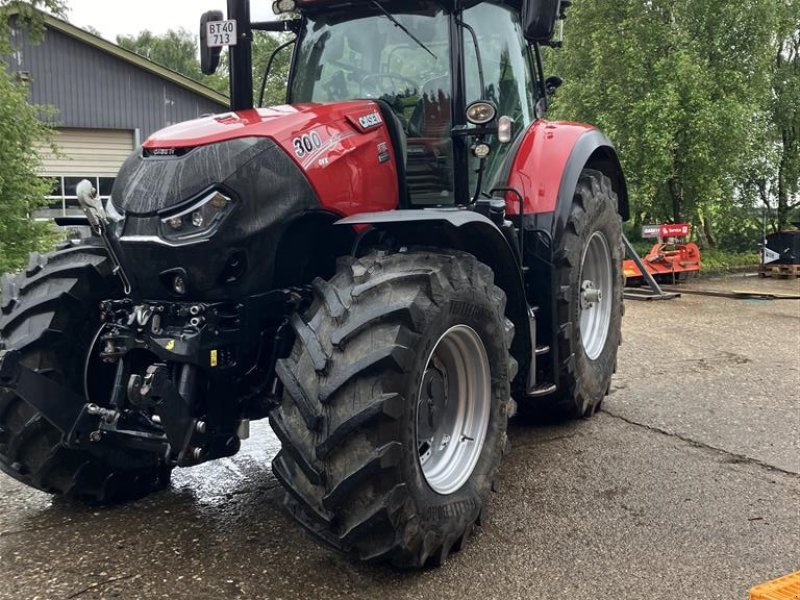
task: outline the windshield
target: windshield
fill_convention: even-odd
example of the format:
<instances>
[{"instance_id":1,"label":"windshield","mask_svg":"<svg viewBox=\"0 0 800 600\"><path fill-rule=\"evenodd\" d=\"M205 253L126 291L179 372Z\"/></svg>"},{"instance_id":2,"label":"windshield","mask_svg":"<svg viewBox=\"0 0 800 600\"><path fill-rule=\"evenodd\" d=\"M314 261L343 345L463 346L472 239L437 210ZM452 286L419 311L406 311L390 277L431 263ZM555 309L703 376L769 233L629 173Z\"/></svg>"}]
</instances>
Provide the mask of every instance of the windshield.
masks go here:
<instances>
[{"instance_id":1,"label":"windshield","mask_svg":"<svg viewBox=\"0 0 800 600\"><path fill-rule=\"evenodd\" d=\"M425 11L405 12L392 11L392 15L401 28L377 8L360 18L338 13L322 15L308 22L306 31L298 48L298 58L292 92L294 102L322 102L364 98L382 98L393 102L420 96L426 85L436 81L436 88L443 88L450 96L449 73L448 21L442 10L429 8Z\"/></svg>"},{"instance_id":2,"label":"windshield","mask_svg":"<svg viewBox=\"0 0 800 600\"><path fill-rule=\"evenodd\" d=\"M453 204L452 122L449 33L449 17L442 8L430 2L397 2L391 9L391 18L380 9L384 6L360 9L354 16L353 11L321 14L309 19L298 43L291 95L291 102L331 102L365 98L381 99L388 104L403 133L405 154L401 168L405 171L410 203L426 205Z\"/></svg>"}]
</instances>

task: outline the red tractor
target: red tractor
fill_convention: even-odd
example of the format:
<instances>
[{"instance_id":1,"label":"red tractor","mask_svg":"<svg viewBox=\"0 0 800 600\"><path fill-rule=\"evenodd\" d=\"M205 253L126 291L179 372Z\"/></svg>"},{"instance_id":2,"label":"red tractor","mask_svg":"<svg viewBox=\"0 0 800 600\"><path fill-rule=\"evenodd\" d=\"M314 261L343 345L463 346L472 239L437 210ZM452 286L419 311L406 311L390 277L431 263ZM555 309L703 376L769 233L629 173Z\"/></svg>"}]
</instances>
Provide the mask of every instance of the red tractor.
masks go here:
<instances>
[{"instance_id":1,"label":"red tractor","mask_svg":"<svg viewBox=\"0 0 800 600\"><path fill-rule=\"evenodd\" d=\"M34 254L24 272L3 278L0 324L0 467L13 478L41 490L100 504L136 498L167 486L171 470L236 454L252 420L268 419L282 445L272 465L292 515L322 542L358 558L412 568L441 562L464 541L481 518L507 446L507 422L514 412L589 417L597 410L609 389L620 340L623 290L621 224L628 215L626 184L613 146L592 126L545 121L548 99L561 80L544 76L540 47L555 44L554 32L569 3L565 0L281 0L274 5L283 18L277 22L252 23L247 0L228 0L228 21L214 11L203 16L203 68L210 73L219 63L219 45L230 43L231 111L166 128L149 139L121 167L110 202L100 203L87 181L78 193L95 237L45 256ZM252 30L295 33L285 106L253 108Z\"/></svg>"}]
</instances>

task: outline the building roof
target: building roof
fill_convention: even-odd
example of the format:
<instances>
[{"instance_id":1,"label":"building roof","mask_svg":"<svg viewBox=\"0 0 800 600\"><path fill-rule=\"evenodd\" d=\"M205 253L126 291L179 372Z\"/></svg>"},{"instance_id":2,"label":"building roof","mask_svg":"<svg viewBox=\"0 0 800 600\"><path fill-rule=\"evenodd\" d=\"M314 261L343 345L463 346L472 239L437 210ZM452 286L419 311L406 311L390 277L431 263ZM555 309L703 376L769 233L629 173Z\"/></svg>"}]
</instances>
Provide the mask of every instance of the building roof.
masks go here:
<instances>
[{"instance_id":1,"label":"building roof","mask_svg":"<svg viewBox=\"0 0 800 600\"><path fill-rule=\"evenodd\" d=\"M54 29L66 35L122 60L217 103L228 105L230 101L228 97L194 80L113 43L56 17L40 11L46 27ZM6 13L9 17L19 14L19 9L12 8Z\"/></svg>"}]
</instances>

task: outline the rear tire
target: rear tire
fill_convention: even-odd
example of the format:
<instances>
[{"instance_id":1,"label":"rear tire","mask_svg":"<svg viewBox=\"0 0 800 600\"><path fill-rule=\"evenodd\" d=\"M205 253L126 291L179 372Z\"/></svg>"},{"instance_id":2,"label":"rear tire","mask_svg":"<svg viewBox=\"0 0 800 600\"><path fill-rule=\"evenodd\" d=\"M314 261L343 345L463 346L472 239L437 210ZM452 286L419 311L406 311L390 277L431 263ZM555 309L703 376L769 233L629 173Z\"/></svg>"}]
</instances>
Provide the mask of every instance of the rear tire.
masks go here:
<instances>
[{"instance_id":1,"label":"rear tire","mask_svg":"<svg viewBox=\"0 0 800 600\"><path fill-rule=\"evenodd\" d=\"M360 259L342 259L332 281L315 280L315 301L306 314L292 319L297 341L289 358L279 362L278 373L285 390L282 405L271 413L270 422L283 446L273 463L274 474L287 490L286 505L292 515L318 539L337 550L366 561L388 561L399 567L416 568L444 562L450 552L461 548L485 508L507 442L506 425L514 405L508 394L517 366L509 354L514 327L504 316L506 297L493 283L493 272L469 254L432 252L374 253ZM472 466L454 462L454 473L461 467L463 477L438 478L425 468L418 401L433 402L421 393L423 377L430 373L434 353L453 331L456 339L487 359L460 371L471 373L485 363L487 375L480 400L485 408L485 437ZM459 368L453 366L444 379L450 387ZM463 436L458 443L473 444Z\"/></svg>"},{"instance_id":2,"label":"rear tire","mask_svg":"<svg viewBox=\"0 0 800 600\"><path fill-rule=\"evenodd\" d=\"M520 405L520 413L530 418L587 418L594 415L609 392L616 365L618 348L621 342L621 325L624 308L623 302L624 278L622 267L622 222L618 209L618 199L609 178L599 171L585 169L580 176L567 226L555 254L557 291L559 391L549 397ZM599 302L588 302L587 298L599 288L603 294Z\"/></svg>"},{"instance_id":3,"label":"rear tire","mask_svg":"<svg viewBox=\"0 0 800 600\"><path fill-rule=\"evenodd\" d=\"M0 342L4 348L19 350L24 365L63 383L82 396L86 394L84 382L87 356L94 338L100 327L98 302L121 295L105 250L102 246L90 244L67 246L49 255L33 254L25 273L3 276L0 321ZM88 450L67 449L61 443L61 434L41 414L11 391L0 387L0 469L22 483L52 494L70 497L93 504L109 504L138 498L168 486L171 469L164 465L162 458L149 453L119 448L102 441Z\"/></svg>"}]
</instances>

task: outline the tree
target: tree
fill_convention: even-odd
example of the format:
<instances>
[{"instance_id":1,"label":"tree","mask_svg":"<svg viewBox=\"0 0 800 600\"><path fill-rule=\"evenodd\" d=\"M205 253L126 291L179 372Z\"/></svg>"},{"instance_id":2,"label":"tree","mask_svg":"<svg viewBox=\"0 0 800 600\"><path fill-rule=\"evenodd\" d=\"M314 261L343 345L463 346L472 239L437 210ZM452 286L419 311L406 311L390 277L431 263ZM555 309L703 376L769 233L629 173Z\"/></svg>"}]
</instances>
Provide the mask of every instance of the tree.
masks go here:
<instances>
[{"instance_id":1,"label":"tree","mask_svg":"<svg viewBox=\"0 0 800 600\"><path fill-rule=\"evenodd\" d=\"M224 55L218 72L211 76L202 75L197 50L199 37L184 29L178 29L159 35L145 30L134 36L117 36L118 45L225 94L229 92L227 56ZM253 64L255 101L259 99L261 83L270 57L275 49L288 40L288 36L255 31L253 43ZM271 68L264 95L264 105L269 106L284 103L291 51L287 47L276 55Z\"/></svg>"},{"instance_id":2,"label":"tree","mask_svg":"<svg viewBox=\"0 0 800 600\"><path fill-rule=\"evenodd\" d=\"M30 251L47 249L52 239L52 228L49 223L37 222L31 218L32 214L46 203L45 198L51 184L37 175L41 159L37 148L52 142L52 128L39 119L47 109L29 104L26 87L9 73L5 62L0 61L0 180L0 272L14 270L24 264ZM46 9L55 14L63 14L64 4L61 0L34 0L27 2L12 0L0 0L0 57L10 56L13 49L10 37L10 13L16 12L15 27L26 27L34 39L45 31L43 21L36 9Z\"/></svg>"},{"instance_id":3,"label":"tree","mask_svg":"<svg viewBox=\"0 0 800 600\"><path fill-rule=\"evenodd\" d=\"M96 28L90 25L85 25L81 28L83 29L89 33L97 37L103 38L103 36L101 32Z\"/></svg>"},{"instance_id":4,"label":"tree","mask_svg":"<svg viewBox=\"0 0 800 600\"><path fill-rule=\"evenodd\" d=\"M271 34L263 32L254 32L253 55L253 63L255 94L255 103L259 101L260 90L269 60L275 50L292 38L287 35ZM272 106L284 104L286 100L287 84L291 55L291 46L279 51L275 56L267 79L263 105Z\"/></svg>"},{"instance_id":5,"label":"tree","mask_svg":"<svg viewBox=\"0 0 800 600\"><path fill-rule=\"evenodd\" d=\"M693 220L702 242L713 243L713 219L736 196L736 186L761 149L753 143L753 128L769 101L770 45L776 26L775 0L747 0L733 4L726 0L652 0L646 3L597 0L576 3L570 13L564 50L553 58L566 83L556 102L556 116L593 122L603 128L617 145L629 179L635 220Z\"/></svg>"},{"instance_id":6,"label":"tree","mask_svg":"<svg viewBox=\"0 0 800 600\"><path fill-rule=\"evenodd\" d=\"M774 187L777 203L777 228L781 230L786 228L790 222L792 211L800 205L798 197L800 193L800 2L790 0L780 5L780 23L772 49L773 56L772 85L772 105L773 131L778 149L778 164Z\"/></svg>"},{"instance_id":7,"label":"tree","mask_svg":"<svg viewBox=\"0 0 800 600\"><path fill-rule=\"evenodd\" d=\"M223 58L218 72L211 76L202 75L197 50L199 37L184 29L178 29L159 35L145 30L134 36L117 36L118 45L208 86L226 95L229 90L227 60L227 55L223 54ZM287 35L273 34L255 31L253 43L253 65L255 102L259 100L261 84L270 57L275 49L290 39ZM291 55L291 48L285 48L276 55L270 70L264 96L264 106L270 106L285 103L286 85Z\"/></svg>"},{"instance_id":8,"label":"tree","mask_svg":"<svg viewBox=\"0 0 800 600\"><path fill-rule=\"evenodd\" d=\"M197 51L198 45L198 36L194 35L185 29L181 28L177 30L170 30L161 36L146 30L134 36L123 35L117 36L117 44L122 47L205 85L222 93L228 93L228 83L224 73L207 76L201 72Z\"/></svg>"}]
</instances>

